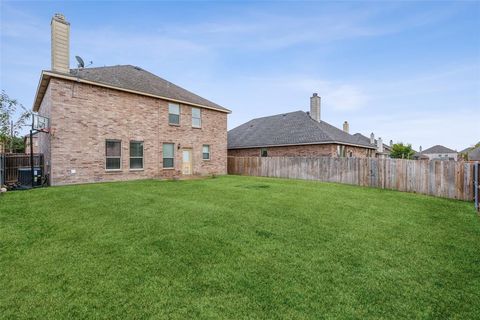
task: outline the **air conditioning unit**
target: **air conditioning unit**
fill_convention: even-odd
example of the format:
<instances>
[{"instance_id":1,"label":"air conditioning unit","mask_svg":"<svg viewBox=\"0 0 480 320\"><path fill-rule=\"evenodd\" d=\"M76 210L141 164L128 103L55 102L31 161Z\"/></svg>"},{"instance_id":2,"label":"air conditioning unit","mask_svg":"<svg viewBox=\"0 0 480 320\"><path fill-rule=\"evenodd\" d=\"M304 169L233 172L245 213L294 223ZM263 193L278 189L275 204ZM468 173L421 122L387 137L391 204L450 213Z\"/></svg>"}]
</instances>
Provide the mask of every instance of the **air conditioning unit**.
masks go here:
<instances>
[{"instance_id":1,"label":"air conditioning unit","mask_svg":"<svg viewBox=\"0 0 480 320\"><path fill-rule=\"evenodd\" d=\"M23 186L40 186L42 182L42 171L41 167L34 167L33 176L33 185L32 183L32 179L31 168L29 167L20 167L22 168L18 168L18 183Z\"/></svg>"}]
</instances>

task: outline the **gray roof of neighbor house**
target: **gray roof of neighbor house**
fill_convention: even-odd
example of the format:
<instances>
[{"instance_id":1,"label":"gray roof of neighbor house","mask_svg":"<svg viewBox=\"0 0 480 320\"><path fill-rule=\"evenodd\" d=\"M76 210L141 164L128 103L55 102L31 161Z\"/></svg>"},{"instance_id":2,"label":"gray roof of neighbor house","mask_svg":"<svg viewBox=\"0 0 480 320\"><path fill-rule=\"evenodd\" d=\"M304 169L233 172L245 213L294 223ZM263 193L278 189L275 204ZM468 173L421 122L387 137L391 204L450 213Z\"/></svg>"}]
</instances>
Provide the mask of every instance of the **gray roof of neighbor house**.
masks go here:
<instances>
[{"instance_id":1,"label":"gray roof of neighbor house","mask_svg":"<svg viewBox=\"0 0 480 320\"><path fill-rule=\"evenodd\" d=\"M469 155L468 156L468 160L480 161L480 147L470 147L472 148L467 148L461 151L461 153Z\"/></svg>"},{"instance_id":2,"label":"gray roof of neighbor house","mask_svg":"<svg viewBox=\"0 0 480 320\"><path fill-rule=\"evenodd\" d=\"M417 153L420 154L435 154L452 153L457 153L457 151L450 149L441 145L436 145Z\"/></svg>"},{"instance_id":3,"label":"gray roof of neighbor house","mask_svg":"<svg viewBox=\"0 0 480 320\"><path fill-rule=\"evenodd\" d=\"M230 112L230 110L197 95L149 72L139 67L128 65L116 65L118 66L97 67L93 68L71 69L69 74L65 74L52 71L42 71L42 78L37 91L37 98L34 105L34 110L38 109L41 99L38 99L40 89L42 88L42 80L45 76L57 76L63 78L67 77L81 82L85 81L113 88L152 96L162 98L176 102L190 104L213 109L225 112ZM43 85L46 89L47 83Z\"/></svg>"},{"instance_id":4,"label":"gray roof of neighbor house","mask_svg":"<svg viewBox=\"0 0 480 320\"><path fill-rule=\"evenodd\" d=\"M251 120L233 129L228 132L228 149L234 149L256 147L279 146L289 145L318 144L334 143L358 146L374 149L375 147L369 144L363 143L351 135L323 121L318 122L314 120L304 111L293 112L264 117Z\"/></svg>"},{"instance_id":5,"label":"gray roof of neighbor house","mask_svg":"<svg viewBox=\"0 0 480 320\"><path fill-rule=\"evenodd\" d=\"M360 133L356 133L352 135L359 141L366 143L367 143L371 145L370 142L370 138L367 137ZM384 150L391 150L391 147L388 145L383 143ZM377 139L374 139L375 143L373 146L377 147Z\"/></svg>"}]
</instances>

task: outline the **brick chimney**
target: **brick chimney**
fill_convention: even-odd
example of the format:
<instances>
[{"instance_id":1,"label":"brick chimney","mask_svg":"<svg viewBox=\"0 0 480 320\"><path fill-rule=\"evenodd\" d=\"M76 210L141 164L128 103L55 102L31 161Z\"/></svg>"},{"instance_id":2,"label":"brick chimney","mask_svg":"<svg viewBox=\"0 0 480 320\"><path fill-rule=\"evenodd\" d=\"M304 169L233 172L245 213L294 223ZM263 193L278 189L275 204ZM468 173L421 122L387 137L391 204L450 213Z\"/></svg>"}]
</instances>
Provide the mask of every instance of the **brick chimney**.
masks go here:
<instances>
[{"instance_id":1,"label":"brick chimney","mask_svg":"<svg viewBox=\"0 0 480 320\"><path fill-rule=\"evenodd\" d=\"M319 97L317 93L313 93L312 97L310 99L310 115L315 121L320 122L321 116L320 117L321 107L321 100L320 95Z\"/></svg>"},{"instance_id":2,"label":"brick chimney","mask_svg":"<svg viewBox=\"0 0 480 320\"><path fill-rule=\"evenodd\" d=\"M373 131L370 136L370 144L374 145L375 143L375 139Z\"/></svg>"},{"instance_id":3,"label":"brick chimney","mask_svg":"<svg viewBox=\"0 0 480 320\"><path fill-rule=\"evenodd\" d=\"M377 140L377 150L379 153L383 153L384 149L383 151L383 142L381 137L380 136Z\"/></svg>"},{"instance_id":4,"label":"brick chimney","mask_svg":"<svg viewBox=\"0 0 480 320\"><path fill-rule=\"evenodd\" d=\"M349 133L349 124L346 120L343 124L343 131L347 133Z\"/></svg>"},{"instance_id":5,"label":"brick chimney","mask_svg":"<svg viewBox=\"0 0 480 320\"><path fill-rule=\"evenodd\" d=\"M70 71L69 62L70 58L69 53L69 43L70 23L65 20L64 14L56 13L51 21L51 67L52 71L64 73L69 73Z\"/></svg>"}]
</instances>

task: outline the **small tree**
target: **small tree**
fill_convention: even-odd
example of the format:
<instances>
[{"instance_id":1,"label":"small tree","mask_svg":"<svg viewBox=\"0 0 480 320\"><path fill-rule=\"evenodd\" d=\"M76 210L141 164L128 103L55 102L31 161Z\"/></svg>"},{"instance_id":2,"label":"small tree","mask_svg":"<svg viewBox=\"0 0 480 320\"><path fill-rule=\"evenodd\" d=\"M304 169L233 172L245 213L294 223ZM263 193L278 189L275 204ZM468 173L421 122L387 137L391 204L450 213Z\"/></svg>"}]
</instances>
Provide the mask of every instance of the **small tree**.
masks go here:
<instances>
[{"instance_id":1,"label":"small tree","mask_svg":"<svg viewBox=\"0 0 480 320\"><path fill-rule=\"evenodd\" d=\"M412 148L411 144L395 143L397 144L393 144L392 149L390 154L391 158L395 158L412 159L412 158L415 153Z\"/></svg>"},{"instance_id":2,"label":"small tree","mask_svg":"<svg viewBox=\"0 0 480 320\"><path fill-rule=\"evenodd\" d=\"M21 129L30 118L31 114L26 108L15 99L11 99L3 89L0 95L0 142L4 145L6 150L13 152L21 150L24 150L23 139L17 137Z\"/></svg>"}]
</instances>

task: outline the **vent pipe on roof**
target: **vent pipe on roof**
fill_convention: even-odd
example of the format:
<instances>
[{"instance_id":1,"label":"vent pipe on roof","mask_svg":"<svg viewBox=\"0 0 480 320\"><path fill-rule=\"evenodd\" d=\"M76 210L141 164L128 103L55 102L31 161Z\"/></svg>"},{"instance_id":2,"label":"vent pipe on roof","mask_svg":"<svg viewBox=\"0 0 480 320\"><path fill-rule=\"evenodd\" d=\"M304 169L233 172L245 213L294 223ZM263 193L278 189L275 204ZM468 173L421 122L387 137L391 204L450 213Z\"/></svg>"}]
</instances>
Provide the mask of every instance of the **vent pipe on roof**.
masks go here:
<instances>
[{"instance_id":1,"label":"vent pipe on roof","mask_svg":"<svg viewBox=\"0 0 480 320\"><path fill-rule=\"evenodd\" d=\"M343 131L347 133L349 133L349 124L346 120L343 124Z\"/></svg>"},{"instance_id":2,"label":"vent pipe on roof","mask_svg":"<svg viewBox=\"0 0 480 320\"><path fill-rule=\"evenodd\" d=\"M320 113L321 115L321 100L320 95L319 97L317 93L313 93L312 97L310 99L310 114L311 118L318 122L320 122L321 118Z\"/></svg>"},{"instance_id":3,"label":"vent pipe on roof","mask_svg":"<svg viewBox=\"0 0 480 320\"><path fill-rule=\"evenodd\" d=\"M51 67L52 71L64 73L70 73L69 60L69 45L70 23L65 20L64 14L57 13L52 17L51 24Z\"/></svg>"},{"instance_id":4,"label":"vent pipe on roof","mask_svg":"<svg viewBox=\"0 0 480 320\"><path fill-rule=\"evenodd\" d=\"M370 136L370 144L374 145L375 143L375 139L373 131Z\"/></svg>"}]
</instances>

